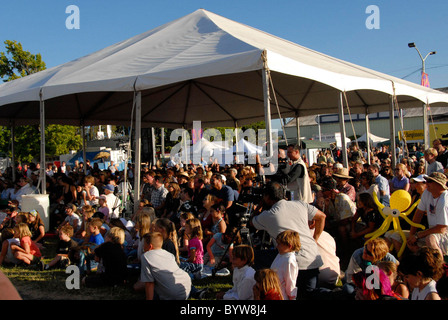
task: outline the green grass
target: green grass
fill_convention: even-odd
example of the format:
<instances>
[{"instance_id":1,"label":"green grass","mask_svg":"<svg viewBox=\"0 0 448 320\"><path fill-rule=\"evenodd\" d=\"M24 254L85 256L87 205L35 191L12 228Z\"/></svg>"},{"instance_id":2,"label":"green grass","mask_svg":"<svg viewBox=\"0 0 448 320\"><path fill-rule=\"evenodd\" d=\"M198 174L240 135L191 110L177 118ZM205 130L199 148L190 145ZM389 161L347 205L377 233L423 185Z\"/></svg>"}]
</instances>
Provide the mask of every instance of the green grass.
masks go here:
<instances>
[{"instance_id":1,"label":"green grass","mask_svg":"<svg viewBox=\"0 0 448 320\"><path fill-rule=\"evenodd\" d=\"M137 276L130 276L126 285L114 287L96 288L87 288L81 285L80 289L67 289L66 284L66 279L71 275L66 273L64 269L56 269L41 271L34 267L12 266L1 266L0 269L10 280L24 300L119 300L144 300L145 296L144 292L134 292L133 285L137 280ZM198 289L209 288L209 293L203 298L208 299L214 299L217 292L230 289L232 280L231 276L222 277L216 276L193 281L193 285ZM43 255L43 260L46 264L51 261L55 255L56 249L56 239L46 239L44 244Z\"/></svg>"}]
</instances>

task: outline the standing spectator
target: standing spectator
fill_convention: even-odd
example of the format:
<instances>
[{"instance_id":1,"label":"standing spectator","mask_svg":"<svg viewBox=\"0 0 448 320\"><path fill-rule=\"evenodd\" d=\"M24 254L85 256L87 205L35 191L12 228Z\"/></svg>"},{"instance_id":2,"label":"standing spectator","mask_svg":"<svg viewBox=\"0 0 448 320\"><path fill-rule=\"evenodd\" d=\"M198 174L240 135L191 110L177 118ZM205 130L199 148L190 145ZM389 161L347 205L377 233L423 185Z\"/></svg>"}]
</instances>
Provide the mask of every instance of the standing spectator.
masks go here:
<instances>
[{"instance_id":1,"label":"standing spectator","mask_svg":"<svg viewBox=\"0 0 448 320\"><path fill-rule=\"evenodd\" d=\"M151 199L150 201L154 208L156 213L156 216L159 217L162 215L165 207L166 199L167 195L169 191L165 188L163 176L159 175L158 175L154 177L153 184L154 189L151 194Z\"/></svg>"},{"instance_id":2,"label":"standing spectator","mask_svg":"<svg viewBox=\"0 0 448 320\"><path fill-rule=\"evenodd\" d=\"M380 174L380 168L378 164L373 164L369 166L369 171L373 174L375 178L375 182L378 186L379 190L379 199L382 204L386 206L389 206L390 196L390 191L389 182L386 178L381 175Z\"/></svg>"},{"instance_id":3,"label":"standing spectator","mask_svg":"<svg viewBox=\"0 0 448 320\"><path fill-rule=\"evenodd\" d=\"M448 149L442 144L442 140L440 139L435 139L433 142L433 148L437 150L438 154L436 161L440 162L441 163L443 168L446 168L448 163Z\"/></svg>"},{"instance_id":4,"label":"standing spectator","mask_svg":"<svg viewBox=\"0 0 448 320\"><path fill-rule=\"evenodd\" d=\"M424 157L427 163L426 174L429 175L434 172L439 172L443 173L444 172L444 168L441 163L436 160L438 155L438 154L437 150L433 148L428 148L430 149L425 150Z\"/></svg>"},{"instance_id":5,"label":"standing spectator","mask_svg":"<svg viewBox=\"0 0 448 320\"><path fill-rule=\"evenodd\" d=\"M287 185L287 190L291 191L293 195L294 200L302 200L307 203L312 203L313 200L310 182L308 175L307 167L305 163L302 159L300 155L300 147L297 145L289 145L287 151L287 155L289 159L285 168L281 170L279 178L280 178L280 181L286 181Z\"/></svg>"},{"instance_id":6,"label":"standing spectator","mask_svg":"<svg viewBox=\"0 0 448 320\"><path fill-rule=\"evenodd\" d=\"M277 244L278 254L272 264L271 269L275 270L279 278L282 295L285 300L296 300L297 291L296 282L299 270L295 252L300 251L300 237L297 232L290 230L286 230L279 234L276 239Z\"/></svg>"}]
</instances>

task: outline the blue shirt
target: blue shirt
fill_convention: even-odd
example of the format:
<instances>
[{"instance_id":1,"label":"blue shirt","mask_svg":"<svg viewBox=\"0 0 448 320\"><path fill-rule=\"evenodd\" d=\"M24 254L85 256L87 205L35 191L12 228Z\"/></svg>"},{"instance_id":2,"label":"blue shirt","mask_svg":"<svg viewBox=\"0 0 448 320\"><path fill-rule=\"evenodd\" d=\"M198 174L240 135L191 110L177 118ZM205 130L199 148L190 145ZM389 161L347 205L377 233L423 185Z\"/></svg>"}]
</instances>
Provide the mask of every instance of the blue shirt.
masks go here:
<instances>
[{"instance_id":1,"label":"blue shirt","mask_svg":"<svg viewBox=\"0 0 448 320\"><path fill-rule=\"evenodd\" d=\"M386 206L389 206L390 196L390 191L389 184L388 180L384 177L380 175L378 175L375 179L375 181L378 186L380 193L380 202ZM381 195L382 190L383 191L385 192L385 195Z\"/></svg>"},{"instance_id":2,"label":"blue shirt","mask_svg":"<svg viewBox=\"0 0 448 320\"><path fill-rule=\"evenodd\" d=\"M104 239L102 235L101 234L100 232L98 235L96 235L92 234L89 239L89 242L94 243L98 245L102 244L103 242L104 244Z\"/></svg>"}]
</instances>

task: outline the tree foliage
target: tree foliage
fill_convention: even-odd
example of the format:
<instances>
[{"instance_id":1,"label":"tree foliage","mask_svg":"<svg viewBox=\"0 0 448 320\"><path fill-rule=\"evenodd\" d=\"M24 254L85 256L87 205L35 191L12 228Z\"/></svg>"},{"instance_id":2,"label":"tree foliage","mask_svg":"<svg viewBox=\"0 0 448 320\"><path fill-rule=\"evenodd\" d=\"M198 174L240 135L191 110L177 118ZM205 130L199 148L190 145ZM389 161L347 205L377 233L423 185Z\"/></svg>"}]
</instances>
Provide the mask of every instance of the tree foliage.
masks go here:
<instances>
[{"instance_id":1,"label":"tree foliage","mask_svg":"<svg viewBox=\"0 0 448 320\"><path fill-rule=\"evenodd\" d=\"M8 40L4 41L6 52L0 52L0 77L5 82L14 80L44 70L46 66L40 54L32 54L28 51L23 50L22 44L16 41ZM45 137L46 143L45 148L46 152L46 156L52 157L67 153L71 150L77 150L82 147L82 139L79 133L79 128L71 126L53 125L47 125L45 128ZM32 126L19 126L14 128L15 142L14 140L15 154L17 161L29 162L40 158L40 129L38 125ZM11 156L11 133L9 128L5 127L0 127L0 150Z\"/></svg>"},{"instance_id":2,"label":"tree foliage","mask_svg":"<svg viewBox=\"0 0 448 320\"><path fill-rule=\"evenodd\" d=\"M45 69L46 67L45 63L42 60L41 54L32 54L28 51L23 50L22 44L16 41L8 40L4 41L6 52L0 52L0 76L5 82L17 79Z\"/></svg>"}]
</instances>

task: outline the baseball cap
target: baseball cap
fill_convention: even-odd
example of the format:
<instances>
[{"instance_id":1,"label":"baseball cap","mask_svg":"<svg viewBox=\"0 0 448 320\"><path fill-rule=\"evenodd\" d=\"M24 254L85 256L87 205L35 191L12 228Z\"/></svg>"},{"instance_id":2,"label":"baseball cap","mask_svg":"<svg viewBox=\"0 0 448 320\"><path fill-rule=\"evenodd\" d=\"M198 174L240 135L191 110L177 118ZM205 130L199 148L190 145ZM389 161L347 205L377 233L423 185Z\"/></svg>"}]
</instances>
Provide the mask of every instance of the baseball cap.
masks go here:
<instances>
[{"instance_id":1,"label":"baseball cap","mask_svg":"<svg viewBox=\"0 0 448 320\"><path fill-rule=\"evenodd\" d=\"M115 190L115 186L111 184L107 184L104 188L106 190L113 191Z\"/></svg>"}]
</instances>

